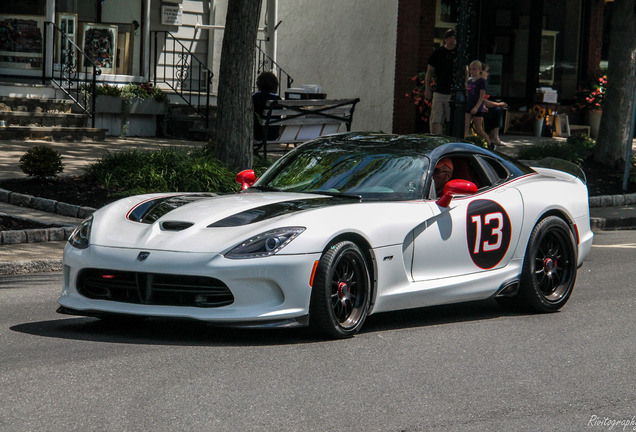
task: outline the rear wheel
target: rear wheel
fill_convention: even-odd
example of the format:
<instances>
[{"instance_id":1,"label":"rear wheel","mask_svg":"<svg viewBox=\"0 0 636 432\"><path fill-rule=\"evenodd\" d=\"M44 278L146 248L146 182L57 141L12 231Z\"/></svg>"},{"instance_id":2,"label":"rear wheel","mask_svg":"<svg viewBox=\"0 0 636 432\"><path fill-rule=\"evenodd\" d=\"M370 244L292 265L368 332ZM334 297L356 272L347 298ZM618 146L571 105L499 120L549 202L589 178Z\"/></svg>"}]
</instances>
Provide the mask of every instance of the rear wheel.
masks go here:
<instances>
[{"instance_id":1,"label":"rear wheel","mask_svg":"<svg viewBox=\"0 0 636 432\"><path fill-rule=\"evenodd\" d=\"M549 312L558 310L567 302L572 292L576 278L577 266L577 253L574 237L568 225L561 219L555 216L549 216L538 223L533 230L527 248L524 263L518 300L524 305L539 312Z\"/></svg>"},{"instance_id":2,"label":"rear wheel","mask_svg":"<svg viewBox=\"0 0 636 432\"><path fill-rule=\"evenodd\" d=\"M352 337L362 326L367 316L370 299L370 277L367 262L359 247L354 242L344 241L331 246L323 255L320 260L315 274L310 306L310 328L318 335L331 338L343 338Z\"/></svg>"}]
</instances>

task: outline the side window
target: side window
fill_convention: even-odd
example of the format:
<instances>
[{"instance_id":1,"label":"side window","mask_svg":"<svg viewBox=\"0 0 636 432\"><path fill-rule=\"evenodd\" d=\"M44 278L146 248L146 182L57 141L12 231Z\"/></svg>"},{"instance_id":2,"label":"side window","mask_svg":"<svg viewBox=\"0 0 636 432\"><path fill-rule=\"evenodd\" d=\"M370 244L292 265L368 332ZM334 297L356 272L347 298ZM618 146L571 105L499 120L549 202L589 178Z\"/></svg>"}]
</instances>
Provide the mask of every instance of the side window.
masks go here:
<instances>
[{"instance_id":1,"label":"side window","mask_svg":"<svg viewBox=\"0 0 636 432\"><path fill-rule=\"evenodd\" d=\"M495 185L500 183L508 179L511 174L500 162L493 158L485 157L480 157L476 158L479 160L480 164L489 177L492 179L492 184Z\"/></svg>"},{"instance_id":2,"label":"side window","mask_svg":"<svg viewBox=\"0 0 636 432\"><path fill-rule=\"evenodd\" d=\"M490 186L492 183L490 176L485 173L483 167L476 160L473 156L453 156L452 158L454 165L454 170L452 179L461 179L471 181L480 189Z\"/></svg>"}]
</instances>

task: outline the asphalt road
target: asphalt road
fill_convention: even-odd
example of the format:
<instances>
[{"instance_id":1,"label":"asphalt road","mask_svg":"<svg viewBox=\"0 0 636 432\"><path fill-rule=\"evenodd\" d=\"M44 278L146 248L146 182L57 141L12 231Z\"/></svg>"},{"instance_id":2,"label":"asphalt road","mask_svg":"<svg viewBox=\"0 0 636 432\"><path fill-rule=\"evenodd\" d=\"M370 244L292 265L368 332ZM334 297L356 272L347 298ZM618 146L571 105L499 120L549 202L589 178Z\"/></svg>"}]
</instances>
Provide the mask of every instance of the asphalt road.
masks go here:
<instances>
[{"instance_id":1,"label":"asphalt road","mask_svg":"<svg viewBox=\"0 0 636 432\"><path fill-rule=\"evenodd\" d=\"M219 329L197 324L151 321L138 325L112 327L94 319L64 316L54 313L62 275L58 273L0 278L0 431L425 431L548 430L553 431L636 430L636 346L634 330L636 311L636 231L596 233L595 246L579 275L573 296L561 312L545 315L508 313L489 301L371 316L358 336L345 341L318 341L297 330L256 331Z\"/></svg>"}]
</instances>

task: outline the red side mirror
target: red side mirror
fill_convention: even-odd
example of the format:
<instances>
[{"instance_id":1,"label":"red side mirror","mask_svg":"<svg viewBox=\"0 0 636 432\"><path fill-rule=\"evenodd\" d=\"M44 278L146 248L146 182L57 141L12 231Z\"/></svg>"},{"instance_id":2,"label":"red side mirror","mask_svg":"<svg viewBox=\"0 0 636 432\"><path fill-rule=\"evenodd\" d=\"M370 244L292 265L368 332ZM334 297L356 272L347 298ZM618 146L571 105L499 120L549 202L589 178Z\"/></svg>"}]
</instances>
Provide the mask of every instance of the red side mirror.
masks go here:
<instances>
[{"instance_id":1,"label":"red side mirror","mask_svg":"<svg viewBox=\"0 0 636 432\"><path fill-rule=\"evenodd\" d=\"M441 207L448 207L454 195L471 195L477 192L477 187L474 183L464 180L456 179L450 181L445 185L444 189L444 193L442 197L438 199L437 204Z\"/></svg>"},{"instance_id":2,"label":"red side mirror","mask_svg":"<svg viewBox=\"0 0 636 432\"><path fill-rule=\"evenodd\" d=\"M235 180L237 183L241 184L241 190L245 190L254 184L256 180L255 174L253 170L248 169L240 172L236 175Z\"/></svg>"}]
</instances>

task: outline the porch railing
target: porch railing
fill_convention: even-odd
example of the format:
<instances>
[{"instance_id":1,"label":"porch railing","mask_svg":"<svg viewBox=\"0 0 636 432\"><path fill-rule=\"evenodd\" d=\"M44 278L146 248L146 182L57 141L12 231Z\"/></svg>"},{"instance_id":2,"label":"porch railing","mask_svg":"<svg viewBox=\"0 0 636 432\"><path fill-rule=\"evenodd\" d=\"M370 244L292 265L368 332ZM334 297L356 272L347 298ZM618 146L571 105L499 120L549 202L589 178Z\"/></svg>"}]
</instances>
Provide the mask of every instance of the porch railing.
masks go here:
<instances>
[{"instance_id":1,"label":"porch railing","mask_svg":"<svg viewBox=\"0 0 636 432\"><path fill-rule=\"evenodd\" d=\"M96 76L100 75L101 71L89 57L56 25L52 22L45 22L45 28L43 42L44 50L43 55L44 63L42 69L42 81L44 85L47 79L66 94L79 108L91 118L91 127L95 128L95 102ZM47 56L47 37L49 28L53 28L52 33L55 42L51 45L54 47L53 55ZM51 71L51 77L46 76L46 70ZM46 58L50 58L50 63L46 64Z\"/></svg>"},{"instance_id":2,"label":"porch railing","mask_svg":"<svg viewBox=\"0 0 636 432\"><path fill-rule=\"evenodd\" d=\"M153 80L155 85L160 82L166 85L197 113L205 122L205 127L209 128L210 100L210 90L213 74L202 61L197 58L189 49L168 31L151 31L151 65L154 65Z\"/></svg>"},{"instance_id":3,"label":"porch railing","mask_svg":"<svg viewBox=\"0 0 636 432\"><path fill-rule=\"evenodd\" d=\"M254 90L256 90L256 79L261 72L266 71L273 71L277 76L279 80L279 94L283 97L284 91L291 87L293 80L290 75L277 64L271 57L266 54L262 48L262 44L264 41L259 40L256 49L256 60L254 70Z\"/></svg>"}]
</instances>

